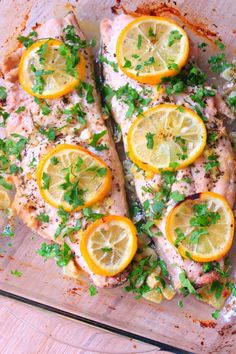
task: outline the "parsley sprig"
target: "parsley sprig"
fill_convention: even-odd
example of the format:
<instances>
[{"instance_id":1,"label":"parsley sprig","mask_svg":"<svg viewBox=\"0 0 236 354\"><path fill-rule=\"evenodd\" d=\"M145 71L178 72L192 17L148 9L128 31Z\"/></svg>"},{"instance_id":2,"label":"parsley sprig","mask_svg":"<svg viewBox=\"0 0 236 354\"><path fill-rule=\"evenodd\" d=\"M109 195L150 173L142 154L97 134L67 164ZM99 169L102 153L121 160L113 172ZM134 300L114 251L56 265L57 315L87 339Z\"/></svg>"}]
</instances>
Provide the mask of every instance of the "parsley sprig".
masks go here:
<instances>
[{"instance_id":1,"label":"parsley sprig","mask_svg":"<svg viewBox=\"0 0 236 354\"><path fill-rule=\"evenodd\" d=\"M68 264L71 259L73 258L73 254L69 246L65 243L63 245L42 243L41 248L35 252L45 258L45 261L51 258L53 258L56 260L56 264L60 267L62 267Z\"/></svg>"}]
</instances>

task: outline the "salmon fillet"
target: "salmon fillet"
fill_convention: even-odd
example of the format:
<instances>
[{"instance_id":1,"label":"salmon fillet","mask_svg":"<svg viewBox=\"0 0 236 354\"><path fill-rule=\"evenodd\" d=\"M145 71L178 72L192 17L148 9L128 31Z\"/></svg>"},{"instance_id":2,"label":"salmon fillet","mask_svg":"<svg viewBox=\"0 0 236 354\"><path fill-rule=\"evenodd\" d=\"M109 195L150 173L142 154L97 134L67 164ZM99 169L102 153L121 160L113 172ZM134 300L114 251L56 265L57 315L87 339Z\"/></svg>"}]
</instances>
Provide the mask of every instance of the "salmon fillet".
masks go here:
<instances>
[{"instance_id":1,"label":"salmon fillet","mask_svg":"<svg viewBox=\"0 0 236 354\"><path fill-rule=\"evenodd\" d=\"M203 155L199 158L189 167L179 170L176 174L175 180L171 187L171 191L177 191L184 194L185 196L206 191L213 191L220 194L226 198L232 207L235 200L236 186L235 157L223 123L219 118L218 112L219 102L219 96L209 97L205 98L205 106L203 110L203 114L207 119L206 126L209 132L213 133L217 136L217 140L212 143L208 143ZM102 55L107 59L103 61L104 90L110 105L111 112L116 122L121 128L125 149L127 154L127 134L135 115L127 117L127 111L129 108L126 98L120 99L119 95L113 93L126 85L137 92L147 103L140 107L144 111L157 104L169 102L194 109L196 103L189 97L195 92L193 87L187 87L184 93L174 94L169 95L161 94L157 97L155 86L143 85L124 75L121 70L114 71L109 62L116 60L116 45L117 39L121 31L129 22L133 20L133 17L125 15L120 15L115 17L113 21L106 19L103 20L100 27L102 39ZM168 204L158 228L162 231L162 236L152 237L160 258L166 262L169 274L175 289L179 290L182 286L179 277L181 272L185 271L190 281L193 282L196 288L211 283L219 277L215 271L204 273L201 263L197 263L191 260L183 260L179 253L173 245L169 243L165 234L165 227L166 217L169 211L175 205L172 199ZM133 165L131 169L137 196L143 206L147 200L153 200L155 193L164 183L162 176L158 174L149 174L139 170ZM205 167L208 161L208 150L213 155L217 156L218 162L216 173L206 172ZM155 236L157 233L157 229L154 225L151 231ZM219 262L222 269L224 266L224 259ZM138 98L137 105L142 101Z\"/></svg>"},{"instance_id":2,"label":"salmon fillet","mask_svg":"<svg viewBox=\"0 0 236 354\"><path fill-rule=\"evenodd\" d=\"M81 97L74 91L58 99L48 101L51 111L49 115L43 115L39 106L30 95L23 90L18 80L18 69L19 61L25 49L21 48L9 56L5 58L2 69L4 76L2 83L7 89L6 109L10 114L6 126L6 138L18 141L22 138L12 136L13 133L25 138L25 145L21 153L20 160L14 159L15 164L22 169L13 176L13 181L16 189L16 193L12 207L17 215L21 218L26 225L46 239L56 242L66 242L75 254L75 261L82 269L88 273L95 284L100 287L111 287L119 285L127 279L128 269L113 277L98 276L92 273L80 253L79 238L75 233L72 240L67 235L64 239L59 237L55 240L54 236L62 222L58 214L57 209L52 207L43 200L40 194L35 175L36 168L41 158L51 149L59 144L71 144L83 146L103 159L111 170L113 176L111 190L108 196L92 207L92 211L97 213L126 216L128 214L124 188L124 180L121 165L113 141L104 121L101 109L100 99L95 86L93 65L90 51L87 47L81 50L86 62L85 83L91 85L94 102L89 103L85 94ZM53 38L62 39L65 33L63 30L69 25L74 27L77 34L81 40L86 40L73 13L69 13L64 19L52 19L37 28L38 38ZM65 109L70 109L79 103L85 113L86 124L82 125L75 119L68 123ZM66 227L75 227L77 219L81 219L83 231L91 223L91 219L85 217L81 210L70 214ZM93 135L105 130L107 132L98 143L107 145L108 149L98 152L93 147L88 145ZM56 132L56 139L52 142L38 131L40 127L46 130L53 128ZM37 217L41 212L49 216L49 223L38 221ZM23 112L16 113L17 108L22 106L26 107Z\"/></svg>"}]
</instances>

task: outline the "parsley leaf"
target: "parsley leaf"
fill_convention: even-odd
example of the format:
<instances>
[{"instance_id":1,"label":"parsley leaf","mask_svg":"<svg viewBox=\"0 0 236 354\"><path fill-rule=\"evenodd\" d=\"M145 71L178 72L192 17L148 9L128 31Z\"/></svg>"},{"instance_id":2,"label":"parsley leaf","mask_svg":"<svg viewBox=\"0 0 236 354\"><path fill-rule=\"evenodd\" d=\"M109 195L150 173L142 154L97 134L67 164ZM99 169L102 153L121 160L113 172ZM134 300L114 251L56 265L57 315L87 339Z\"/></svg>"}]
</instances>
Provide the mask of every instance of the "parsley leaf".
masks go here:
<instances>
[{"instance_id":1,"label":"parsley leaf","mask_svg":"<svg viewBox=\"0 0 236 354\"><path fill-rule=\"evenodd\" d=\"M95 220L99 219L104 216L104 214L98 213L93 212L92 208L90 208L86 207L88 208L83 208L83 214L86 218L87 221L97 221Z\"/></svg>"},{"instance_id":2,"label":"parsley leaf","mask_svg":"<svg viewBox=\"0 0 236 354\"><path fill-rule=\"evenodd\" d=\"M177 247L179 246L179 243L185 239L186 239L186 236L185 235L180 228L176 228L175 231L175 232L177 236L174 243L174 246Z\"/></svg>"},{"instance_id":3,"label":"parsley leaf","mask_svg":"<svg viewBox=\"0 0 236 354\"><path fill-rule=\"evenodd\" d=\"M177 30L173 30L172 32L171 30L168 40L168 46L171 47L175 42L176 41L181 39L183 35Z\"/></svg>"},{"instance_id":4,"label":"parsley leaf","mask_svg":"<svg viewBox=\"0 0 236 354\"><path fill-rule=\"evenodd\" d=\"M86 113L83 111L80 103L76 103L73 107L65 109L63 113L66 115L67 115L67 122L69 122L69 123L74 119L75 119L80 123L83 125L86 125L86 118L85 120Z\"/></svg>"},{"instance_id":5,"label":"parsley leaf","mask_svg":"<svg viewBox=\"0 0 236 354\"><path fill-rule=\"evenodd\" d=\"M94 285L90 285L89 289L90 295L91 296L95 296L97 294L97 290L95 286Z\"/></svg>"},{"instance_id":6,"label":"parsley leaf","mask_svg":"<svg viewBox=\"0 0 236 354\"><path fill-rule=\"evenodd\" d=\"M2 236L5 237L14 237L15 234L14 233L12 230L10 225L6 225L2 233Z\"/></svg>"},{"instance_id":7,"label":"parsley leaf","mask_svg":"<svg viewBox=\"0 0 236 354\"><path fill-rule=\"evenodd\" d=\"M12 188L12 184L8 183L4 177L2 176L0 176L0 185L7 190L12 190L13 186Z\"/></svg>"},{"instance_id":8,"label":"parsley leaf","mask_svg":"<svg viewBox=\"0 0 236 354\"><path fill-rule=\"evenodd\" d=\"M146 145L148 149L153 149L154 145L154 139L153 139L155 135L156 134L153 134L149 132L144 136L146 137L146 141L147 141Z\"/></svg>"},{"instance_id":9,"label":"parsley leaf","mask_svg":"<svg viewBox=\"0 0 236 354\"><path fill-rule=\"evenodd\" d=\"M211 71L215 73L222 73L225 69L233 66L233 65L227 62L224 53L221 53L215 56L211 56L208 60L209 65L210 64Z\"/></svg>"},{"instance_id":10,"label":"parsley leaf","mask_svg":"<svg viewBox=\"0 0 236 354\"><path fill-rule=\"evenodd\" d=\"M189 292L188 293L192 294L196 294L196 290L195 289L187 277L187 276L184 270L183 272L179 274L179 279L184 289L185 289Z\"/></svg>"},{"instance_id":11,"label":"parsley leaf","mask_svg":"<svg viewBox=\"0 0 236 354\"><path fill-rule=\"evenodd\" d=\"M25 111L26 107L24 106L19 106L17 110L16 109L15 113L19 113Z\"/></svg>"},{"instance_id":12,"label":"parsley leaf","mask_svg":"<svg viewBox=\"0 0 236 354\"><path fill-rule=\"evenodd\" d=\"M35 252L45 258L45 261L51 258L53 258L56 260L56 264L61 267L62 267L68 264L71 259L73 258L73 254L71 250L67 244L65 242L63 245L42 243L41 248Z\"/></svg>"},{"instance_id":13,"label":"parsley leaf","mask_svg":"<svg viewBox=\"0 0 236 354\"><path fill-rule=\"evenodd\" d=\"M218 47L222 52L225 48L225 45L220 41L219 40L215 40L214 42Z\"/></svg>"},{"instance_id":14,"label":"parsley leaf","mask_svg":"<svg viewBox=\"0 0 236 354\"><path fill-rule=\"evenodd\" d=\"M100 144L98 145L99 140L107 133L107 130L103 130L103 131L99 133L95 133L93 136L91 141L88 145L93 147L96 151L108 150L108 149L107 145L103 144Z\"/></svg>"},{"instance_id":15,"label":"parsley leaf","mask_svg":"<svg viewBox=\"0 0 236 354\"><path fill-rule=\"evenodd\" d=\"M142 37L139 33L138 38L137 45L137 49L140 49L142 45Z\"/></svg>"},{"instance_id":16,"label":"parsley leaf","mask_svg":"<svg viewBox=\"0 0 236 354\"><path fill-rule=\"evenodd\" d=\"M57 157L53 156L50 160L51 164L55 166L56 165L59 163L59 159L58 161Z\"/></svg>"},{"instance_id":17,"label":"parsley leaf","mask_svg":"<svg viewBox=\"0 0 236 354\"><path fill-rule=\"evenodd\" d=\"M154 29L150 27L148 31L148 36L151 37L155 37L156 35L153 30Z\"/></svg>"},{"instance_id":18,"label":"parsley leaf","mask_svg":"<svg viewBox=\"0 0 236 354\"><path fill-rule=\"evenodd\" d=\"M147 59L144 63L144 67L145 66L153 65L155 62L155 60L153 56L151 57L149 57L148 60Z\"/></svg>"},{"instance_id":19,"label":"parsley leaf","mask_svg":"<svg viewBox=\"0 0 236 354\"><path fill-rule=\"evenodd\" d=\"M43 184L42 188L46 190L49 190L50 182L51 182L51 178L48 174L47 175L44 171L42 177Z\"/></svg>"},{"instance_id":20,"label":"parsley leaf","mask_svg":"<svg viewBox=\"0 0 236 354\"><path fill-rule=\"evenodd\" d=\"M212 316L216 321L218 319L220 312L219 310L215 310L212 314Z\"/></svg>"},{"instance_id":21,"label":"parsley leaf","mask_svg":"<svg viewBox=\"0 0 236 354\"><path fill-rule=\"evenodd\" d=\"M207 230L203 228L199 228L201 229L197 229L193 231L192 232L190 238L190 242L191 244L195 244L199 242L200 237L203 235L205 235L209 234Z\"/></svg>"},{"instance_id":22,"label":"parsley leaf","mask_svg":"<svg viewBox=\"0 0 236 354\"><path fill-rule=\"evenodd\" d=\"M21 36L21 35L16 38L27 48L31 46L34 42L34 37L37 37L38 35L36 31L31 31L33 32L30 32L28 36Z\"/></svg>"},{"instance_id":23,"label":"parsley leaf","mask_svg":"<svg viewBox=\"0 0 236 354\"><path fill-rule=\"evenodd\" d=\"M217 155L213 154L209 155L206 162L204 166L205 171L208 172L215 167L218 167L219 165L219 163Z\"/></svg>"},{"instance_id":24,"label":"parsley leaf","mask_svg":"<svg viewBox=\"0 0 236 354\"><path fill-rule=\"evenodd\" d=\"M110 247L104 247L100 249L104 252L111 252L112 250L112 248Z\"/></svg>"},{"instance_id":25,"label":"parsley leaf","mask_svg":"<svg viewBox=\"0 0 236 354\"><path fill-rule=\"evenodd\" d=\"M24 274L22 272L18 270L13 270L15 271L11 270L11 275L13 275L17 277L20 277Z\"/></svg>"},{"instance_id":26,"label":"parsley leaf","mask_svg":"<svg viewBox=\"0 0 236 354\"><path fill-rule=\"evenodd\" d=\"M169 70L178 70L179 68L178 64L174 63L170 63L167 65Z\"/></svg>"},{"instance_id":27,"label":"parsley leaf","mask_svg":"<svg viewBox=\"0 0 236 354\"><path fill-rule=\"evenodd\" d=\"M111 66L115 72L118 72L118 64L112 61L108 60L105 56L101 55L99 55L98 58L98 62L101 63L105 63Z\"/></svg>"},{"instance_id":28,"label":"parsley leaf","mask_svg":"<svg viewBox=\"0 0 236 354\"><path fill-rule=\"evenodd\" d=\"M36 220L41 221L47 223L49 222L49 216L43 212L39 212L41 213L38 215L37 214Z\"/></svg>"},{"instance_id":29,"label":"parsley leaf","mask_svg":"<svg viewBox=\"0 0 236 354\"><path fill-rule=\"evenodd\" d=\"M173 202L179 202L185 199L185 195L180 193L181 192L176 191L172 191L170 194L171 198L175 201Z\"/></svg>"},{"instance_id":30,"label":"parsley leaf","mask_svg":"<svg viewBox=\"0 0 236 354\"><path fill-rule=\"evenodd\" d=\"M39 132L43 135L47 137L49 141L54 141L56 138L56 133L54 128L52 127L50 127L47 131L46 129L41 127L40 129L39 127Z\"/></svg>"},{"instance_id":31,"label":"parsley leaf","mask_svg":"<svg viewBox=\"0 0 236 354\"><path fill-rule=\"evenodd\" d=\"M131 61L126 58L124 58L125 62L123 66L123 68L131 68L132 66L132 65Z\"/></svg>"},{"instance_id":32,"label":"parsley leaf","mask_svg":"<svg viewBox=\"0 0 236 354\"><path fill-rule=\"evenodd\" d=\"M5 87L1 86L0 87L0 100L2 101L6 101L7 96L7 92Z\"/></svg>"}]
</instances>

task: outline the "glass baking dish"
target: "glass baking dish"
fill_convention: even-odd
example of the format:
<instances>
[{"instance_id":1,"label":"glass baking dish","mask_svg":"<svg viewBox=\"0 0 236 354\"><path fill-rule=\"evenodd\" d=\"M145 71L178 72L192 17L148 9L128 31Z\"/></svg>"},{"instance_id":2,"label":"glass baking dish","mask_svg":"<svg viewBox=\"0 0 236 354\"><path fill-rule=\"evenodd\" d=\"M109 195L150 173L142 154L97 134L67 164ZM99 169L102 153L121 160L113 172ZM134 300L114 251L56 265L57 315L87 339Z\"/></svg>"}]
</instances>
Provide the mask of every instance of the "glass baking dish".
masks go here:
<instances>
[{"instance_id":1,"label":"glass baking dish","mask_svg":"<svg viewBox=\"0 0 236 354\"><path fill-rule=\"evenodd\" d=\"M15 299L103 329L152 344L163 350L178 353L190 352L199 353L231 353L236 352L236 323L235 319L236 303L230 297L217 323L211 318L212 308L190 297L184 300L184 308L180 309L177 304L179 299L177 295L171 302L164 301L159 305L147 301L143 299L135 300L133 295L124 292L123 287L114 289L99 289L96 296L91 297L88 290L90 284L88 278L83 278L79 281L72 280L65 277L53 261L45 261L35 253L43 241L19 221L16 226L16 236L12 239L0 237L0 295ZM89 0L72 1L68 4L61 0L54 0L16 1L18 2L4 0L0 1L1 18L0 29L1 57L16 44L17 34L22 30L28 30L36 23L42 22L50 18L64 16L69 10L74 10L86 35L90 39L95 36L99 41L99 23L102 18L107 17L112 18L115 2L108 0ZM168 0L168 6L174 6L180 9L185 18L198 23L202 21L208 24L210 30L218 32L223 40L227 45L228 52L232 54L234 49L231 44L235 41L235 28L236 2L232 0L191 1L177 0L173 5ZM141 1L121 1L122 5L127 9L134 10ZM236 269L236 258L232 249L233 275ZM17 277L10 273L15 270L22 271L22 277ZM149 2L149 7L159 5L159 1ZM142 11L148 8L143 6ZM167 11L164 6L162 10Z\"/></svg>"}]
</instances>

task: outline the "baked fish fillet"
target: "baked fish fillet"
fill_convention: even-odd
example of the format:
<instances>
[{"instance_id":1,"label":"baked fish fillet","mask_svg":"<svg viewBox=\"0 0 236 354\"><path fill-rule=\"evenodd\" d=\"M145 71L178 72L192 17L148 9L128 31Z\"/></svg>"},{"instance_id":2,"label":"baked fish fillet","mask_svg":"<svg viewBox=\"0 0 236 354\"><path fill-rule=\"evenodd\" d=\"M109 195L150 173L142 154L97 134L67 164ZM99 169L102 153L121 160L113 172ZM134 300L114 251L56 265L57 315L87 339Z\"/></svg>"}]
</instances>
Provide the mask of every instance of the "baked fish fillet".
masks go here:
<instances>
[{"instance_id":1,"label":"baked fish fillet","mask_svg":"<svg viewBox=\"0 0 236 354\"><path fill-rule=\"evenodd\" d=\"M186 195L186 196L206 191L213 191L220 194L226 198L232 207L235 200L236 188L235 159L232 148L222 121L218 118L219 96L214 97L209 97L205 99L205 107L203 113L207 118L206 124L208 131L213 132L217 135L218 139L214 144L208 144L206 150L211 149L212 153L218 156L219 165L215 174L210 173L206 173L204 168L207 158L205 153L199 158L189 167L179 170L176 175L176 180L172 187L171 191L177 191ZM190 97L190 93L194 93L194 87L188 87L184 94L173 95L157 94L155 86L142 85L124 75L120 70L114 71L109 62L116 60L116 45L117 39L121 31L129 22L133 20L133 17L125 15L120 15L115 17L113 21L105 19L101 22L102 54L106 59L103 59L104 91L108 98L111 108L112 115L121 128L125 148L127 153L127 133L135 116L127 118L127 96L112 95L112 91L117 90L125 92L124 86L129 87L130 93L133 89L143 98L152 100L139 108L145 110L159 103L170 102L194 109L195 104ZM179 290L182 286L178 275L184 270L189 278L194 284L196 288L210 283L217 279L218 275L215 271L204 273L202 268L202 264L189 260L183 260L175 248L168 241L165 234L165 220L169 210L173 207L173 200L168 205L159 227L162 232L163 236L152 237L159 255L167 264L169 274L175 289ZM163 182L161 175L140 171L133 165L131 170L133 175L135 187L138 198L143 206L146 200L152 200L154 196L152 191L158 190L161 186ZM223 258L219 263L222 268L225 266ZM137 106L140 105L140 98L137 102ZM158 230L152 230L155 234Z\"/></svg>"},{"instance_id":2,"label":"baked fish fillet","mask_svg":"<svg viewBox=\"0 0 236 354\"><path fill-rule=\"evenodd\" d=\"M18 69L19 61L24 50L21 48L9 56L5 58L2 69L4 77L1 83L7 90L6 110L10 113L6 126L6 134L8 139L19 141L19 137L13 137L12 134L19 134L27 139L25 146L21 153L20 160L15 159L14 163L23 170L13 175L13 181L16 188L16 194L12 206L13 210L23 221L30 228L46 239L56 242L54 236L60 225L61 221L56 209L47 204L41 197L35 176L36 168L40 160L50 149L59 144L72 144L82 146L100 156L111 169L113 177L111 190L108 196L92 207L92 211L98 213L124 216L128 214L124 186L124 181L121 165L112 139L103 119L101 108L100 99L95 86L93 65L91 55L87 47L81 50L86 62L85 83L91 85L94 102L88 103L84 94L81 98L75 90L59 99L47 100L52 112L48 115L43 115L39 105L35 103L34 98L24 91L18 81ZM73 242L67 237L57 242L66 242L75 253L75 261L82 269L88 273L95 284L100 287L113 287L122 283L127 279L128 269L113 277L98 276L92 273L85 262L80 253L78 235ZM81 40L85 39L83 34L73 13L69 13L64 19L52 19L37 28L38 38L51 38L62 39L64 34L63 30L69 25L74 27ZM82 125L75 119L68 123L67 117L63 112L67 109L71 109L78 102L85 113L86 125ZM74 227L79 218L82 222L82 229L86 228L91 221L86 218L81 210L70 214L66 227ZM99 152L89 145L93 134L106 130L106 134L101 138L101 144L106 144L108 149ZM47 130L51 127L56 131L56 140L50 141L38 131L40 127ZM49 216L49 223L37 221L37 217L41 212ZM23 112L16 113L17 108L22 106L26 107Z\"/></svg>"}]
</instances>

